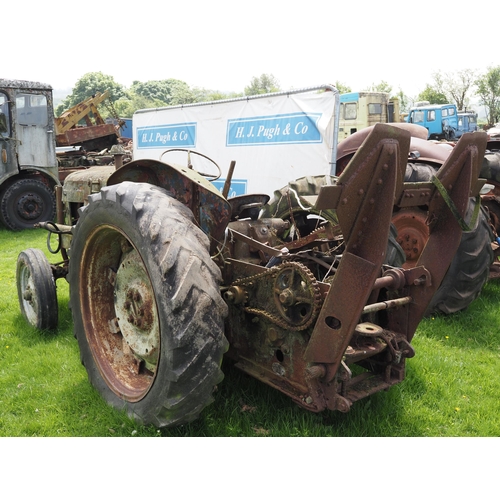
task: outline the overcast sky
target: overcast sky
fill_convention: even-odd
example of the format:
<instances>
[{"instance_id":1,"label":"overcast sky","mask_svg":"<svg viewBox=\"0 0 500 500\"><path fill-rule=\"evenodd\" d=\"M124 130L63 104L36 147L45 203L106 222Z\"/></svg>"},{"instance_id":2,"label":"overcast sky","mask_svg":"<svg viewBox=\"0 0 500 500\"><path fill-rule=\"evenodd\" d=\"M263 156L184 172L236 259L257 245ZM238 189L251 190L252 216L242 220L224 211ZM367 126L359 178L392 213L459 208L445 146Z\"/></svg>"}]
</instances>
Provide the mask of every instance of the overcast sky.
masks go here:
<instances>
[{"instance_id":1,"label":"overcast sky","mask_svg":"<svg viewBox=\"0 0 500 500\"><path fill-rule=\"evenodd\" d=\"M500 2L489 2L487 7L483 4L421 0L417 3L392 0L365 2L322 0L303 2L272 0L248 0L244 2L221 0L111 2L107 0L72 2L60 0L46 0L42 2L22 4L22 11L2 23L3 56L2 77L38 81L51 84L54 89L71 89L84 73L101 71L127 87L135 80L143 81L172 78L183 80L190 86L216 90L242 92L254 76L264 73L273 74L283 90L330 83L341 82L356 90L363 90L384 80L396 91L402 90L412 98L433 81L432 74L439 70L452 73L465 68L486 72L488 67L500 65L497 41L488 38L489 33L497 35L489 20L498 21L500 12ZM482 6L487 11L473 12L474 5Z\"/></svg>"}]
</instances>

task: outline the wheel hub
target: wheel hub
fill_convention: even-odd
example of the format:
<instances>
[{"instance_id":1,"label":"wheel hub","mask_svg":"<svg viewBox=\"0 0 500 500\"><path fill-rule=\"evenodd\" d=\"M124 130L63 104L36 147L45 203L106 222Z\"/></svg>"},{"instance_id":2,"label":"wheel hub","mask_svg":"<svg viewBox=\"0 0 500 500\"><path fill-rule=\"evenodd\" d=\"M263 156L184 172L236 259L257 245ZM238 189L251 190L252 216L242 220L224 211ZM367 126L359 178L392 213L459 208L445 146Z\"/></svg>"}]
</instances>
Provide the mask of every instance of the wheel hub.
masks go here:
<instances>
[{"instance_id":1,"label":"wheel hub","mask_svg":"<svg viewBox=\"0 0 500 500\"><path fill-rule=\"evenodd\" d=\"M29 220L35 219L41 216L43 211L43 202L42 198L38 195L31 193L24 193L19 199L17 205L17 211L24 219Z\"/></svg>"},{"instance_id":2,"label":"wheel hub","mask_svg":"<svg viewBox=\"0 0 500 500\"><path fill-rule=\"evenodd\" d=\"M36 322L37 308L36 296L33 292L33 280L31 275L26 267L23 267L20 273L20 284L22 292L22 296L24 303L24 310L30 322Z\"/></svg>"},{"instance_id":3,"label":"wheel hub","mask_svg":"<svg viewBox=\"0 0 500 500\"><path fill-rule=\"evenodd\" d=\"M393 216L392 221L396 228L398 233L398 237L397 241L402 248L406 256L406 262L402 267L407 268L414 267L420 256L429 238L429 229L426 223L427 214L417 209L403 209Z\"/></svg>"},{"instance_id":4,"label":"wheel hub","mask_svg":"<svg viewBox=\"0 0 500 500\"><path fill-rule=\"evenodd\" d=\"M146 368L154 372L158 361L160 341L158 320L155 307L154 293L140 256L136 251L132 250L125 255L121 262L117 272L114 293L114 301L116 314L120 330L126 343L136 357L145 362Z\"/></svg>"}]
</instances>

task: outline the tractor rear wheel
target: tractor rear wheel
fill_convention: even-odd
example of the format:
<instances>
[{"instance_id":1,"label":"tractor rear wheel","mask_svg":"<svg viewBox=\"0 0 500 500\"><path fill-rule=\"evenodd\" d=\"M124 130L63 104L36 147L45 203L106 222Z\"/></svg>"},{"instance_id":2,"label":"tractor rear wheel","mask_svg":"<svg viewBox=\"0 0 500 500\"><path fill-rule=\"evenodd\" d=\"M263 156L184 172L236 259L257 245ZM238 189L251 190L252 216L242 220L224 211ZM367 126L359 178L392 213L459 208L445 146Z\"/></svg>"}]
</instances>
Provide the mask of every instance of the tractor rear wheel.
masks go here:
<instances>
[{"instance_id":1,"label":"tractor rear wheel","mask_svg":"<svg viewBox=\"0 0 500 500\"><path fill-rule=\"evenodd\" d=\"M479 295L488 278L490 265L493 261L493 252L491 246L493 235L488 222L488 217L481 208L475 227L472 231L463 233L459 247L445 276L440 286L430 303L427 311L427 315L437 312L451 314L467 308ZM414 266L428 238L428 229L426 223L427 213L422 210L415 208L408 211L404 210L394 213L393 222L397 227L400 243L406 251L407 258ZM431 165L408 164L405 177L405 182L422 182L429 181L436 171ZM475 199L471 197L465 220L470 220L476 203ZM407 248L407 242L411 247Z\"/></svg>"},{"instance_id":2,"label":"tractor rear wheel","mask_svg":"<svg viewBox=\"0 0 500 500\"><path fill-rule=\"evenodd\" d=\"M227 308L219 292L220 271L210 258L208 237L195 225L191 211L160 188L147 184L124 182L103 188L100 193L90 196L88 205L83 209L76 227L70 251L69 278L71 307L82 360L91 382L109 404L118 409L123 409L140 423L161 427L178 425L193 421L211 401L214 388L222 379L221 362L228 345L223 329Z\"/></svg>"},{"instance_id":3,"label":"tractor rear wheel","mask_svg":"<svg viewBox=\"0 0 500 500\"><path fill-rule=\"evenodd\" d=\"M493 239L493 235L489 225L487 216L481 208L475 228L471 231L463 233L459 247L439 288L429 304L428 313L439 312L446 314L451 314L467 308L479 295L489 276L490 267L494 259L491 243ZM466 220L470 219L477 201L471 198L466 216Z\"/></svg>"}]
</instances>

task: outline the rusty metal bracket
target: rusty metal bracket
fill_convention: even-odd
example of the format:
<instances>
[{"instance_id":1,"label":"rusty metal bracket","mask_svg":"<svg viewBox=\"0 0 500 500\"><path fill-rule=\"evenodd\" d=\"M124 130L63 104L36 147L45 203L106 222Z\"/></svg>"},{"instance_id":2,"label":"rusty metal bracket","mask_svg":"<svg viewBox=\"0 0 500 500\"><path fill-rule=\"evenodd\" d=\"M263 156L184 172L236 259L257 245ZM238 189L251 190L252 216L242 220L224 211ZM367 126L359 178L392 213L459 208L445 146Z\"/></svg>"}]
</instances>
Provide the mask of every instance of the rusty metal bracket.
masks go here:
<instances>
[{"instance_id":1,"label":"rusty metal bracket","mask_svg":"<svg viewBox=\"0 0 500 500\"><path fill-rule=\"evenodd\" d=\"M339 222L346 241L346 248L306 350L305 356L306 362L329 365L327 378L331 380L339 368L345 350L381 269L385 254L394 202L400 195L410 142L410 135L407 131L380 124L375 127L339 178L335 190L334 202L338 203L337 210ZM317 206L327 207L330 186L324 186L320 192Z\"/></svg>"},{"instance_id":2,"label":"rusty metal bracket","mask_svg":"<svg viewBox=\"0 0 500 500\"><path fill-rule=\"evenodd\" d=\"M464 133L446 161L435 175L446 191L448 200L445 199L438 189L434 188L429 205L429 212L428 216L430 236L416 265L425 267L432 277L432 283L428 286L416 286L411 292L414 299L410 306L407 327L407 339L411 339L433 296L443 279L460 243L462 232L456 215L463 219L467 210L470 198L476 186L479 173L487 142L487 135L483 133ZM450 209L450 201L456 209L455 215Z\"/></svg>"},{"instance_id":3,"label":"rusty metal bracket","mask_svg":"<svg viewBox=\"0 0 500 500\"><path fill-rule=\"evenodd\" d=\"M397 201L396 205L402 208L407 207L419 206L428 204L433 191L433 186L431 182L420 182L418 183L404 183L402 192L400 197Z\"/></svg>"}]
</instances>

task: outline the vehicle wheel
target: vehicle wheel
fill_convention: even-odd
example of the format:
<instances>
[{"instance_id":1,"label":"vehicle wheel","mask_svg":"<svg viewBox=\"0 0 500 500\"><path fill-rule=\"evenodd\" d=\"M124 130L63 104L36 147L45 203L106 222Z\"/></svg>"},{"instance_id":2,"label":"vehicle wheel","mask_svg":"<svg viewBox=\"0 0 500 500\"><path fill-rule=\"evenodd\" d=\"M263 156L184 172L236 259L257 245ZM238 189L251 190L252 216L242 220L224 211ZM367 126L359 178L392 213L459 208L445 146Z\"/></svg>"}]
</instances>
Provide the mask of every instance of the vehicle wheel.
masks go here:
<instances>
[{"instance_id":1,"label":"vehicle wheel","mask_svg":"<svg viewBox=\"0 0 500 500\"><path fill-rule=\"evenodd\" d=\"M448 271L436 293L429 304L428 314L437 311L446 314L451 314L467 308L479 295L489 276L489 270L494 258L491 243L493 239L493 235L489 225L487 216L481 208L475 228L470 232L464 232L458 249ZM471 198L466 216L466 220L470 219L476 203L475 199Z\"/></svg>"},{"instance_id":2,"label":"vehicle wheel","mask_svg":"<svg viewBox=\"0 0 500 500\"><path fill-rule=\"evenodd\" d=\"M481 208L475 228L470 232L464 232L458 249L447 273L428 307L427 315L437 312L449 314L465 309L477 298L488 278L490 265L493 261L493 254L491 246L493 235L488 222L488 217ZM396 226L403 245L406 238L413 238L420 243L415 246L416 252L411 258L416 262L428 238L428 230L425 223L426 215L423 211L420 218L414 214L404 222L402 217L403 211L395 214L393 220ZM431 165L408 164L404 181L411 182L420 182L429 181L436 171ZM476 200L471 197L465 219L469 220L476 204Z\"/></svg>"},{"instance_id":3,"label":"vehicle wheel","mask_svg":"<svg viewBox=\"0 0 500 500\"><path fill-rule=\"evenodd\" d=\"M56 286L52 270L47 258L41 250L30 248L20 253L17 260L16 279L18 296L21 312L30 325L38 329L42 330L56 329L58 322L58 310Z\"/></svg>"},{"instance_id":4,"label":"vehicle wheel","mask_svg":"<svg viewBox=\"0 0 500 500\"><path fill-rule=\"evenodd\" d=\"M0 201L0 220L8 229L15 230L20 230L29 228L33 228L34 224L45 221L53 221L56 213L56 206L55 195L44 183L34 179L22 179L16 181L5 190L2 195Z\"/></svg>"},{"instance_id":5,"label":"vehicle wheel","mask_svg":"<svg viewBox=\"0 0 500 500\"><path fill-rule=\"evenodd\" d=\"M315 230L319 219L327 220L336 226L338 221L335 210L330 210L318 211L312 208L299 199L302 196L307 196L319 194L320 189L326 182L324 174L317 176L309 176L297 179L286 186L279 190L275 191L273 198L265 205L261 214L261 218L268 217L272 217L281 218L287 220L293 220L292 231L298 232L302 237ZM391 224L385 263L395 267L401 267L405 260L405 255L402 249L396 240L396 228ZM335 181L336 177L331 177L332 183Z\"/></svg>"},{"instance_id":6,"label":"vehicle wheel","mask_svg":"<svg viewBox=\"0 0 500 500\"><path fill-rule=\"evenodd\" d=\"M103 188L100 193L91 196L76 225L71 247L69 268L70 298L76 336L80 347L81 359L87 370L90 381L108 403L118 409L123 409L140 423L161 427L178 425L193 421L211 401L214 388L222 379L221 362L228 345L223 329L227 306L221 297L218 285L221 278L220 270L210 258L208 237L195 225L191 211L160 188L147 184L125 182Z\"/></svg>"}]
</instances>

